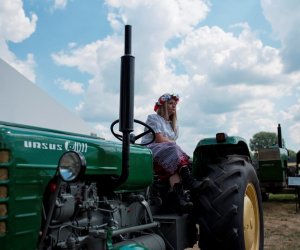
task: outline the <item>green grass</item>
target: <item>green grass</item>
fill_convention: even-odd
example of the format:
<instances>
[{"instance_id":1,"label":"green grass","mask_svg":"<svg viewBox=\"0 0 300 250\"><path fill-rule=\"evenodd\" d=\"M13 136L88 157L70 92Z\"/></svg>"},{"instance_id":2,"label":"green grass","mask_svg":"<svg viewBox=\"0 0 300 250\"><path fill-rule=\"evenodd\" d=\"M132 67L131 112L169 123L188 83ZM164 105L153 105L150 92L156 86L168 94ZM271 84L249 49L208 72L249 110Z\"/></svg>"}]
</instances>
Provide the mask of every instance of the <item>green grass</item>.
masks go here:
<instances>
[{"instance_id":1,"label":"green grass","mask_svg":"<svg viewBox=\"0 0 300 250\"><path fill-rule=\"evenodd\" d=\"M269 194L269 201L294 201L295 199L295 194Z\"/></svg>"}]
</instances>

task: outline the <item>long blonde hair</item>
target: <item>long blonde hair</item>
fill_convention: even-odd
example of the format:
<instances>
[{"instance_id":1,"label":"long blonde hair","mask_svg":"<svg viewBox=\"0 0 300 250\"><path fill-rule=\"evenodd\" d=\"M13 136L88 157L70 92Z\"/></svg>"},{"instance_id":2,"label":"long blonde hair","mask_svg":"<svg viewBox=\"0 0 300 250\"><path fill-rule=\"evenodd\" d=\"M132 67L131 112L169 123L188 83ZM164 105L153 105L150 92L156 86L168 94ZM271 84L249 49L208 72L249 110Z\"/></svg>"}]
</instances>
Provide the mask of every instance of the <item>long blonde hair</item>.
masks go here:
<instances>
[{"instance_id":1,"label":"long blonde hair","mask_svg":"<svg viewBox=\"0 0 300 250\"><path fill-rule=\"evenodd\" d=\"M156 111L158 115L162 116L165 120L167 120L171 122L171 126L174 132L176 132L177 120L177 114L175 109L174 115L173 113L170 117L168 113L168 107L167 109L168 102L166 102L164 103L160 106L159 107L157 111Z\"/></svg>"}]
</instances>

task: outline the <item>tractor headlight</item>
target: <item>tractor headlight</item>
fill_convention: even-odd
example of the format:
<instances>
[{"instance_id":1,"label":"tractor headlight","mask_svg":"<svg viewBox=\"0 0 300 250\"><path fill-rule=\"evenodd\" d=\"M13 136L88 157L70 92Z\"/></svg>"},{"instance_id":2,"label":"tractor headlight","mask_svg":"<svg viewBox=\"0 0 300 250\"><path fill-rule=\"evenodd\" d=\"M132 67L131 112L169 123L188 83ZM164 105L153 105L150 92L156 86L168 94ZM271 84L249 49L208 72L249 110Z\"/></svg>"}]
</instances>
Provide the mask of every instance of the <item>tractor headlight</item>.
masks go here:
<instances>
[{"instance_id":1,"label":"tractor headlight","mask_svg":"<svg viewBox=\"0 0 300 250\"><path fill-rule=\"evenodd\" d=\"M86 167L86 162L85 158L81 153L73 151L69 151L65 153L61 156L61 157L58 164L58 170L61 177L64 181L69 182L77 180L78 178L84 174Z\"/></svg>"}]
</instances>

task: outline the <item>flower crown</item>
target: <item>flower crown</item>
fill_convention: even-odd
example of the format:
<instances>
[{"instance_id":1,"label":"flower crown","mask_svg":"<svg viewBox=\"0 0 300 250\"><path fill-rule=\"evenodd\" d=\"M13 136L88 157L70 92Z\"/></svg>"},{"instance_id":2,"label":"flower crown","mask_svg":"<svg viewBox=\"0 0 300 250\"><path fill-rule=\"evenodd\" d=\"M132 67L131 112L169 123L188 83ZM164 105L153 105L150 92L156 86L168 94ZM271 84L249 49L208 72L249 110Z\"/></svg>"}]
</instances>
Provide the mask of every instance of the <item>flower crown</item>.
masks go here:
<instances>
[{"instance_id":1,"label":"flower crown","mask_svg":"<svg viewBox=\"0 0 300 250\"><path fill-rule=\"evenodd\" d=\"M156 102L154 107L154 111L157 111L161 105L162 106L165 102L171 101L169 100L174 99L176 102L176 104L179 100L179 95L177 94L171 94L165 93L167 94L164 94L160 97L159 98L157 102Z\"/></svg>"}]
</instances>

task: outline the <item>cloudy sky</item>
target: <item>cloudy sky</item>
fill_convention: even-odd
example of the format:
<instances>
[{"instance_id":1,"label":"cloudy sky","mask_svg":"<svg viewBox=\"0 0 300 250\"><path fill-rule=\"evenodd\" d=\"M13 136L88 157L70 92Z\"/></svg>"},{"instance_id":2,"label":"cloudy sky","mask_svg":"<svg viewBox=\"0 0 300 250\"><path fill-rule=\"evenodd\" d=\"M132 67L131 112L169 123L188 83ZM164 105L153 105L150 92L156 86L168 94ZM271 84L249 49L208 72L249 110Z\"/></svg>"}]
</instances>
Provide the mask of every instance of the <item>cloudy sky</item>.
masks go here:
<instances>
[{"instance_id":1,"label":"cloudy sky","mask_svg":"<svg viewBox=\"0 0 300 250\"><path fill-rule=\"evenodd\" d=\"M287 148L297 151L300 149L300 19L300 1L296 0L219 0L91 0L87 1L75 0L0 0L0 57L19 71L71 111L76 113L97 130L99 136L112 139L109 129L110 123L118 118L119 105L120 58L123 54L124 24L132 24L132 52L135 57L135 118L144 121L149 113L153 112L154 101L165 92L178 93L181 97L178 107L180 134L179 144L191 155L199 139L214 136L216 132L222 132L243 137L248 141L256 133L261 131L276 132L277 124L281 124Z\"/></svg>"}]
</instances>

